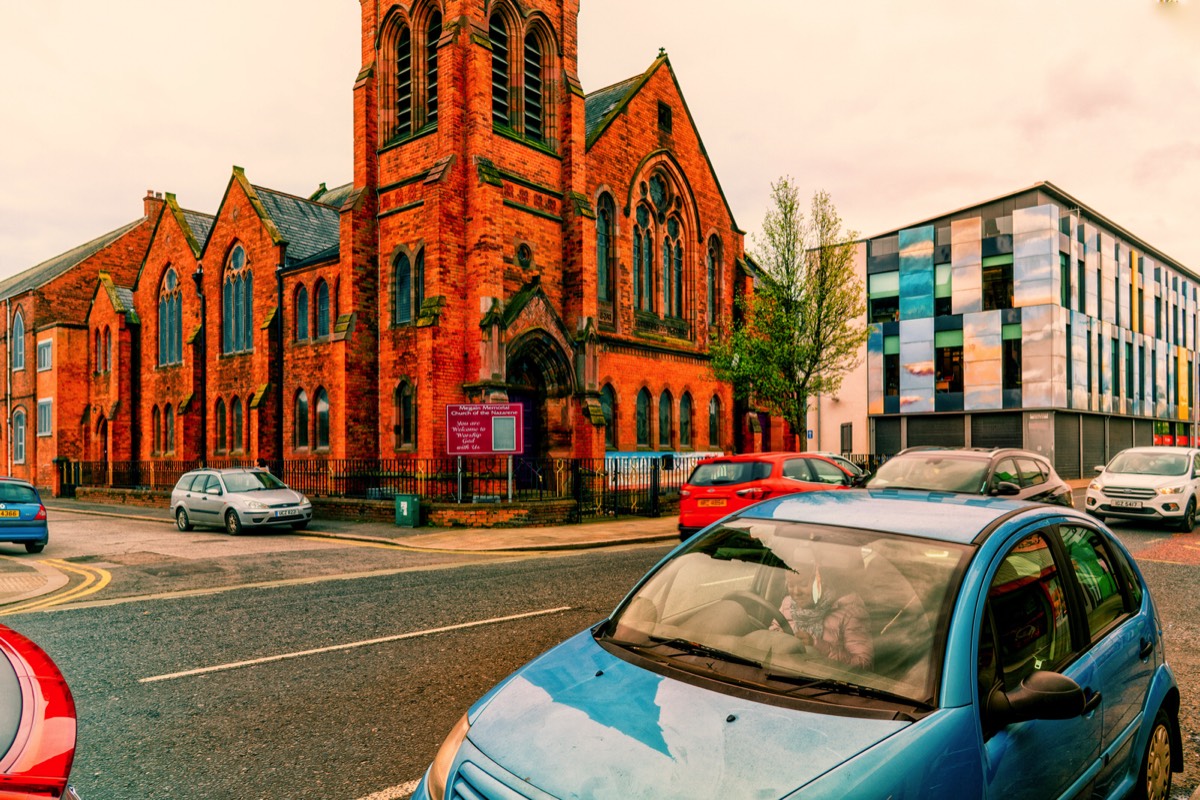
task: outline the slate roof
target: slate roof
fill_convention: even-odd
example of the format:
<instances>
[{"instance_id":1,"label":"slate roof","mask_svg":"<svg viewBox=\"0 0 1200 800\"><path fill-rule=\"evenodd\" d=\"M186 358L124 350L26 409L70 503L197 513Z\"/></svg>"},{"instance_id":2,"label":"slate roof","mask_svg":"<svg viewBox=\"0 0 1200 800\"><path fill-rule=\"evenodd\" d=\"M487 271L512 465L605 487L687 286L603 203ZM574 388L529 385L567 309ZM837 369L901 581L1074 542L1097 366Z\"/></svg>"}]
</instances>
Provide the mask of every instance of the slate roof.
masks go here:
<instances>
[{"instance_id":1,"label":"slate roof","mask_svg":"<svg viewBox=\"0 0 1200 800\"><path fill-rule=\"evenodd\" d=\"M254 190L263 204L264 210L278 229L280 234L287 243L285 268L299 266L337 256L339 249L339 213L334 207L278 192L254 185Z\"/></svg>"},{"instance_id":2,"label":"slate roof","mask_svg":"<svg viewBox=\"0 0 1200 800\"><path fill-rule=\"evenodd\" d=\"M181 210L185 221L191 230L202 251L216 218L213 215L187 210Z\"/></svg>"},{"instance_id":3,"label":"slate roof","mask_svg":"<svg viewBox=\"0 0 1200 800\"><path fill-rule=\"evenodd\" d=\"M58 277L131 231L144 222L145 218L137 220L39 264L0 282L0 301L44 285Z\"/></svg>"},{"instance_id":4,"label":"slate roof","mask_svg":"<svg viewBox=\"0 0 1200 800\"><path fill-rule=\"evenodd\" d=\"M352 193L355 185L351 182L332 189L326 189L325 184L323 182L318 189L309 199L336 208L340 208Z\"/></svg>"},{"instance_id":5,"label":"slate roof","mask_svg":"<svg viewBox=\"0 0 1200 800\"><path fill-rule=\"evenodd\" d=\"M589 141L608 115L618 107L634 89L645 76L640 74L624 81L586 95L585 100L586 135Z\"/></svg>"}]
</instances>

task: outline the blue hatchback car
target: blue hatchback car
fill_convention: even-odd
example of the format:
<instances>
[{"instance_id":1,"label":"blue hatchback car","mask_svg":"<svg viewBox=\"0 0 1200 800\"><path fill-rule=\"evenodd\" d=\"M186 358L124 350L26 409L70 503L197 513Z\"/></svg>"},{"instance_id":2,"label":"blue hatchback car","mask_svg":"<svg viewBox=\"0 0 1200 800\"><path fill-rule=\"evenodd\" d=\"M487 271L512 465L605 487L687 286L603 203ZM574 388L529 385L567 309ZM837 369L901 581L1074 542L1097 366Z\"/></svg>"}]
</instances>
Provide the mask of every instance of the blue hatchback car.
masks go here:
<instances>
[{"instance_id":1,"label":"blue hatchback car","mask_svg":"<svg viewBox=\"0 0 1200 800\"><path fill-rule=\"evenodd\" d=\"M0 477L0 542L22 543L28 553L40 553L48 542L48 527L46 510L35 487L27 481L10 477Z\"/></svg>"},{"instance_id":2,"label":"blue hatchback car","mask_svg":"<svg viewBox=\"0 0 1200 800\"><path fill-rule=\"evenodd\" d=\"M706 529L674 550L647 575L608 618L522 667L476 703L447 737L414 796L420 800L487 799L772 798L839 800L846 798L998 798L1016 800L1080 797L1166 799L1173 773L1182 770L1178 687L1165 657L1161 622L1133 558L1101 523L1070 509L995 498L893 490L792 494L753 506Z\"/></svg>"}]
</instances>

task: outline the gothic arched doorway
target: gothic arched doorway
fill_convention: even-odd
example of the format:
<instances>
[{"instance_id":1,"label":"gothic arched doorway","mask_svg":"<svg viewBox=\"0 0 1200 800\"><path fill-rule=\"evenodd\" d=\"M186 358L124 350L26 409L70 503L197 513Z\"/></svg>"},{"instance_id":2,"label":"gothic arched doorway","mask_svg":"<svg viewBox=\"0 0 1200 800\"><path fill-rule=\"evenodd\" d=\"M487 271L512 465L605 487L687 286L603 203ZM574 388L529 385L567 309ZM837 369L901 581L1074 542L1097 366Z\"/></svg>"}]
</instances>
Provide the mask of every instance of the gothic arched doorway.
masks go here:
<instances>
[{"instance_id":1,"label":"gothic arched doorway","mask_svg":"<svg viewBox=\"0 0 1200 800\"><path fill-rule=\"evenodd\" d=\"M508 348L507 383L510 402L521 403L524 408L524 456L533 459L570 455L572 431L569 404L573 386L573 378L570 361L558 343L544 331L536 330L521 337Z\"/></svg>"}]
</instances>

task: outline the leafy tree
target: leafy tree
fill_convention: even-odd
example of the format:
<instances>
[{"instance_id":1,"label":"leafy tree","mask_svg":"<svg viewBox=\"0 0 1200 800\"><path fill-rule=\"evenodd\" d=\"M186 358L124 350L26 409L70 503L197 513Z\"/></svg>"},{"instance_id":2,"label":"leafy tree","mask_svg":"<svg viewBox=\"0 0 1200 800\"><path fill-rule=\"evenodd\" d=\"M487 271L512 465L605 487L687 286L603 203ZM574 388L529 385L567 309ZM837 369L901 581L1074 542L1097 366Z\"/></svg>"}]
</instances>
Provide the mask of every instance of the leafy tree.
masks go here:
<instances>
[{"instance_id":1,"label":"leafy tree","mask_svg":"<svg viewBox=\"0 0 1200 800\"><path fill-rule=\"evenodd\" d=\"M797 187L786 176L771 185L771 204L751 255L761 270L752 293L737 299L740 316L729 336L712 347L712 370L718 379L732 383L735 395L787 421L805 447L809 397L837 391L847 373L857 365L866 336L864 288L853 267L857 233L842 230L842 221L827 192L815 191L807 219L801 209Z\"/></svg>"}]
</instances>

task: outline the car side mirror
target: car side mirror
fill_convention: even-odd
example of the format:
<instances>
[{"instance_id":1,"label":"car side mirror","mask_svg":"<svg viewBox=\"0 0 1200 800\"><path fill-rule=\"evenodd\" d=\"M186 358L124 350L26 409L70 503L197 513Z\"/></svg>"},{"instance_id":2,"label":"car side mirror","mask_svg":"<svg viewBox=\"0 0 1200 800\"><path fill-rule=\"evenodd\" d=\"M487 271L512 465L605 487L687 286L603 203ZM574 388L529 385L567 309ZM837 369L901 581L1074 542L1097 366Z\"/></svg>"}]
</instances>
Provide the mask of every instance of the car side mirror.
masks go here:
<instances>
[{"instance_id":1,"label":"car side mirror","mask_svg":"<svg viewBox=\"0 0 1200 800\"><path fill-rule=\"evenodd\" d=\"M1102 465L1098 465L1094 467L1094 469L1095 473L1099 474L1104 472L1106 466Z\"/></svg>"},{"instance_id":2,"label":"car side mirror","mask_svg":"<svg viewBox=\"0 0 1200 800\"><path fill-rule=\"evenodd\" d=\"M849 485L855 487L862 487L866 482L868 478L868 474L864 473L856 476L851 476L849 480Z\"/></svg>"},{"instance_id":3,"label":"car side mirror","mask_svg":"<svg viewBox=\"0 0 1200 800\"><path fill-rule=\"evenodd\" d=\"M1020 492L1020 488L1017 484L1007 481L998 481L995 485L992 491L992 495L1009 496L1018 495Z\"/></svg>"},{"instance_id":4,"label":"car side mirror","mask_svg":"<svg viewBox=\"0 0 1200 800\"><path fill-rule=\"evenodd\" d=\"M999 727L1030 720L1065 720L1080 716L1088 711L1083 691L1074 680L1059 673L1047 671L1035 671L1023 680L1020 686L1012 691L1006 692L999 686L994 687L986 700L986 714L990 722Z\"/></svg>"}]
</instances>

